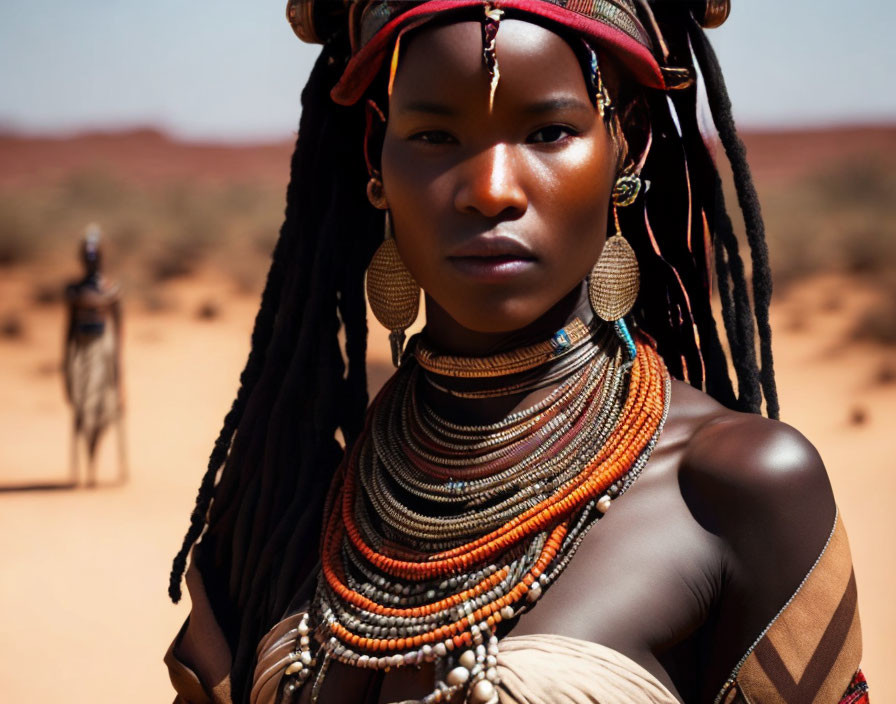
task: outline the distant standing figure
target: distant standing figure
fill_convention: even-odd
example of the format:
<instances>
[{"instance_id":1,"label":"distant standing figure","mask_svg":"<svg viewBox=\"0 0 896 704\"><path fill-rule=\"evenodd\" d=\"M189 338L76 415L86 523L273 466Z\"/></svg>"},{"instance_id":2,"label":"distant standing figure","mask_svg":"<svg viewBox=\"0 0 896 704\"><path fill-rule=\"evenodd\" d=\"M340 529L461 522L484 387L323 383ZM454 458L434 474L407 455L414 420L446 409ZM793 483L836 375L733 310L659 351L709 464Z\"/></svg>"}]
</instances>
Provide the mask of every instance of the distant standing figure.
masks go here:
<instances>
[{"instance_id":1,"label":"distant standing figure","mask_svg":"<svg viewBox=\"0 0 896 704\"><path fill-rule=\"evenodd\" d=\"M121 423L124 397L121 358L122 321L119 286L101 275L102 261L99 226L89 225L80 250L85 277L66 286L66 298L68 309L64 355L65 391L74 413L71 455L71 470L73 484L79 481L79 458L82 441L86 447L87 461L87 487L96 486L96 453L101 435L110 424L115 423L119 431L119 480L123 482L127 477L124 436Z\"/></svg>"}]
</instances>

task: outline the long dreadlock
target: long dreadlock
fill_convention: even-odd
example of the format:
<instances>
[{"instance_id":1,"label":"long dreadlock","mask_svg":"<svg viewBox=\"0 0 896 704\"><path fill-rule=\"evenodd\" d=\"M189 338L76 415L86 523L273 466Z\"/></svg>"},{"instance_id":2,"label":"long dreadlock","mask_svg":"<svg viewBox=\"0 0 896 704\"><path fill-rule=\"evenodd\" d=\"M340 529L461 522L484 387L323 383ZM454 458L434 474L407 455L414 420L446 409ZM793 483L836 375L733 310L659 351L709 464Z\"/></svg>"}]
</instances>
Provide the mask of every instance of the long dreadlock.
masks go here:
<instances>
[{"instance_id":1,"label":"long dreadlock","mask_svg":"<svg viewBox=\"0 0 896 704\"><path fill-rule=\"evenodd\" d=\"M361 429L368 400L366 384L366 305L363 288L364 271L382 236L382 214L367 205L364 195L368 175L361 148L365 122L362 102L350 107L335 105L328 97L350 54L347 38L341 34L325 45L303 92L299 136L292 159L284 220L252 334L252 345L236 397L211 454L184 540L172 566L168 593L176 603L190 548L203 536L194 554L216 617L234 653L231 682L236 702L248 697L256 643L291 607L310 595L319 555L318 539L326 491L343 454L336 432L351 446ZM633 316L637 325L654 338L672 374L702 388L728 407L759 413L763 395L769 416L777 416L768 319L770 280L761 217L714 54L700 28L685 11L657 13L672 59L693 71L692 50L702 72L717 130L731 161L752 255L754 296L762 365L759 372L754 347L754 320L738 245L723 199L720 176L697 126L697 86L666 94L656 91L645 93L652 142L642 174L652 184L640 207L620 212L622 230L635 248L642 271L642 289ZM710 305L713 259L737 395Z\"/></svg>"},{"instance_id":2,"label":"long dreadlock","mask_svg":"<svg viewBox=\"0 0 896 704\"><path fill-rule=\"evenodd\" d=\"M341 70L347 49L335 43L322 51L304 91L300 134L292 160L285 217L252 336L252 347L235 401L225 419L198 494L189 529L172 569L168 593L177 602L187 555L208 521L208 528L196 557L214 610L234 653L233 692L242 691L257 643L269 623L280 616L317 561L317 541L324 496L343 451L335 439L337 428L349 444L359 434L367 401L366 378L366 306L363 290L363 272L381 236L382 216L370 207L357 207L368 177L357 141L345 137L363 133L363 111L337 106L328 99L328 92ZM340 327L344 328L347 370L337 338Z\"/></svg>"}]
</instances>

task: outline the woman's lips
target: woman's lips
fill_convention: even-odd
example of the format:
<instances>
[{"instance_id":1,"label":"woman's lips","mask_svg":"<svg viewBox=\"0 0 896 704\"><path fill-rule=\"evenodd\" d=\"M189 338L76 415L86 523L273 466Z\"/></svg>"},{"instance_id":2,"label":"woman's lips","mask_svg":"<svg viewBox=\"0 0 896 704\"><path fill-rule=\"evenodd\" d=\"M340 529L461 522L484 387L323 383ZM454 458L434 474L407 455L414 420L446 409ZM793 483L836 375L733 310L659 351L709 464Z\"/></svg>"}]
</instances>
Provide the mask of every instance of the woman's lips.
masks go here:
<instances>
[{"instance_id":1,"label":"woman's lips","mask_svg":"<svg viewBox=\"0 0 896 704\"><path fill-rule=\"evenodd\" d=\"M531 258L523 258L515 256L500 256L478 257L449 257L449 260L458 271L466 276L483 282L498 281L517 276L525 273L535 266L535 260Z\"/></svg>"},{"instance_id":2,"label":"woman's lips","mask_svg":"<svg viewBox=\"0 0 896 704\"><path fill-rule=\"evenodd\" d=\"M534 259L534 253L525 243L513 237L505 235L489 234L487 235L480 235L467 240L448 253L449 258L483 258L512 257L520 259Z\"/></svg>"},{"instance_id":3,"label":"woman's lips","mask_svg":"<svg viewBox=\"0 0 896 704\"><path fill-rule=\"evenodd\" d=\"M482 235L469 240L452 250L447 258L455 268L464 275L484 282L501 280L523 274L535 266L536 258L529 247L515 238L503 235Z\"/></svg>"}]
</instances>

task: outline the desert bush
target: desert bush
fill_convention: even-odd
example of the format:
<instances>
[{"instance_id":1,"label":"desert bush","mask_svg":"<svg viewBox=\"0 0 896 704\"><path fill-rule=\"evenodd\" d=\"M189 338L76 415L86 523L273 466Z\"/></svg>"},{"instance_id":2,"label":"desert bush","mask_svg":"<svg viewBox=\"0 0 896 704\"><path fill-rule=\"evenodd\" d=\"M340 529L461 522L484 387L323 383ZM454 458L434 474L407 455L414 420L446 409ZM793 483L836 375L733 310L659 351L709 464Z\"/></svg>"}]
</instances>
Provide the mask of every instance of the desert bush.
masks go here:
<instances>
[{"instance_id":1,"label":"desert bush","mask_svg":"<svg viewBox=\"0 0 896 704\"><path fill-rule=\"evenodd\" d=\"M154 253L148 256L143 268L153 283L161 283L193 274L198 267L202 260L202 251L191 242L183 241L172 241L166 245L156 249Z\"/></svg>"},{"instance_id":2,"label":"desert bush","mask_svg":"<svg viewBox=\"0 0 896 704\"><path fill-rule=\"evenodd\" d=\"M64 299L64 288L59 281L39 281L32 286L31 298L34 303L43 306L49 306L61 303Z\"/></svg>"},{"instance_id":3,"label":"desert bush","mask_svg":"<svg viewBox=\"0 0 896 704\"><path fill-rule=\"evenodd\" d=\"M815 273L837 271L865 275L896 271L896 176L878 159L869 155L857 155L849 159L833 163L820 170L790 181L773 184L758 182L766 224L772 265L776 284L785 285Z\"/></svg>"},{"instance_id":4,"label":"desert bush","mask_svg":"<svg viewBox=\"0 0 896 704\"><path fill-rule=\"evenodd\" d=\"M896 364L891 361L885 361L877 369L874 375L873 382L874 386L883 386L896 383Z\"/></svg>"},{"instance_id":5,"label":"desert bush","mask_svg":"<svg viewBox=\"0 0 896 704\"><path fill-rule=\"evenodd\" d=\"M886 345L896 345L896 301L892 299L882 301L866 310L860 317L854 331L854 338Z\"/></svg>"},{"instance_id":6,"label":"desert bush","mask_svg":"<svg viewBox=\"0 0 896 704\"><path fill-rule=\"evenodd\" d=\"M43 238L39 223L28 205L13 197L0 197L0 266L7 267L23 263L33 259L39 252Z\"/></svg>"},{"instance_id":7,"label":"desert bush","mask_svg":"<svg viewBox=\"0 0 896 704\"><path fill-rule=\"evenodd\" d=\"M878 294L876 302L868 307L859 317L852 331L852 339L863 340L885 345L896 345L896 275L878 279L875 288Z\"/></svg>"},{"instance_id":8,"label":"desert bush","mask_svg":"<svg viewBox=\"0 0 896 704\"><path fill-rule=\"evenodd\" d=\"M888 209L891 213L896 205L896 177L893 173L892 168L880 155L864 154L860 153L834 163L817 173L809 179L809 188L817 192L822 202L835 203L839 208Z\"/></svg>"},{"instance_id":9,"label":"desert bush","mask_svg":"<svg viewBox=\"0 0 896 704\"><path fill-rule=\"evenodd\" d=\"M126 200L130 190L121 179L101 168L92 167L77 170L64 177L56 194L57 206L77 211L81 210L94 211L99 213L113 211L121 207Z\"/></svg>"},{"instance_id":10,"label":"desert bush","mask_svg":"<svg viewBox=\"0 0 896 704\"><path fill-rule=\"evenodd\" d=\"M16 340L24 337L25 329L24 323L20 314L16 312L8 312L0 316L0 337L9 340Z\"/></svg>"},{"instance_id":11,"label":"desert bush","mask_svg":"<svg viewBox=\"0 0 896 704\"><path fill-rule=\"evenodd\" d=\"M207 299L198 306L195 314L197 319L205 321L210 321L220 317L221 311L221 307L215 300Z\"/></svg>"},{"instance_id":12,"label":"desert bush","mask_svg":"<svg viewBox=\"0 0 896 704\"><path fill-rule=\"evenodd\" d=\"M149 313L164 313L176 310L177 304L175 300L157 287L141 287L135 293L144 310Z\"/></svg>"}]
</instances>

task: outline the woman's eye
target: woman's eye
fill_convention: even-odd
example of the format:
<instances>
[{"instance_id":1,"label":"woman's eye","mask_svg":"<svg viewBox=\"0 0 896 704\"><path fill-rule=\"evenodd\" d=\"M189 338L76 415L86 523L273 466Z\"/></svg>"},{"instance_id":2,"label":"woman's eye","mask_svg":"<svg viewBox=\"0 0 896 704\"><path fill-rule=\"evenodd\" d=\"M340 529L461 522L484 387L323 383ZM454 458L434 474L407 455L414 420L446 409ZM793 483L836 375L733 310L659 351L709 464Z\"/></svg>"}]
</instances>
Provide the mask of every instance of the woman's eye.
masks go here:
<instances>
[{"instance_id":1,"label":"woman's eye","mask_svg":"<svg viewBox=\"0 0 896 704\"><path fill-rule=\"evenodd\" d=\"M528 140L529 143L552 143L560 141L569 136L574 136L579 133L570 127L559 125L552 125L541 129L531 134Z\"/></svg>"},{"instance_id":2,"label":"woman's eye","mask_svg":"<svg viewBox=\"0 0 896 704\"><path fill-rule=\"evenodd\" d=\"M440 130L429 130L413 134L410 138L413 141L418 141L428 144L441 145L454 143L456 141L452 135L447 132Z\"/></svg>"}]
</instances>

